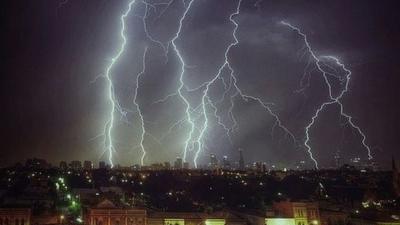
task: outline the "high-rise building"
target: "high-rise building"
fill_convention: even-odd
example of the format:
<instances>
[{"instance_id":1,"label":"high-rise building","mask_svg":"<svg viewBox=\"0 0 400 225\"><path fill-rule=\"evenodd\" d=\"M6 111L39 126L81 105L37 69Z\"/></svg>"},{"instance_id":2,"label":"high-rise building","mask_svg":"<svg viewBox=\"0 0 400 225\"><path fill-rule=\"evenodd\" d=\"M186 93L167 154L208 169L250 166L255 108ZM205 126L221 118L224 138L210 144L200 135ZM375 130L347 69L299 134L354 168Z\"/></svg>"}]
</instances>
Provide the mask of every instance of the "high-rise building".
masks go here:
<instances>
[{"instance_id":1,"label":"high-rise building","mask_svg":"<svg viewBox=\"0 0 400 225\"><path fill-rule=\"evenodd\" d=\"M222 165L223 169L229 170L230 168L231 170L231 165L230 161L229 161L227 156L223 156Z\"/></svg>"},{"instance_id":2,"label":"high-rise building","mask_svg":"<svg viewBox=\"0 0 400 225\"><path fill-rule=\"evenodd\" d=\"M340 155L340 151L339 150L335 153L334 157L335 161L335 164L336 168L340 168L342 165L342 160Z\"/></svg>"},{"instance_id":3,"label":"high-rise building","mask_svg":"<svg viewBox=\"0 0 400 225\"><path fill-rule=\"evenodd\" d=\"M75 160L73 161L71 161L70 165L71 169L76 170L80 170L82 169L82 165L81 161Z\"/></svg>"},{"instance_id":4,"label":"high-rise building","mask_svg":"<svg viewBox=\"0 0 400 225\"><path fill-rule=\"evenodd\" d=\"M215 154L210 154L210 168L213 169L217 169L218 167L218 160Z\"/></svg>"},{"instance_id":5,"label":"high-rise building","mask_svg":"<svg viewBox=\"0 0 400 225\"><path fill-rule=\"evenodd\" d=\"M253 169L258 172L263 172L262 169L262 162L254 162L253 165Z\"/></svg>"},{"instance_id":6,"label":"high-rise building","mask_svg":"<svg viewBox=\"0 0 400 225\"><path fill-rule=\"evenodd\" d=\"M93 168L93 163L90 161L86 161L88 160L84 161L84 162L83 166L85 170L92 170Z\"/></svg>"},{"instance_id":7,"label":"high-rise building","mask_svg":"<svg viewBox=\"0 0 400 225\"><path fill-rule=\"evenodd\" d=\"M245 164L243 154L242 149L239 149L239 170L244 170L245 168Z\"/></svg>"},{"instance_id":8,"label":"high-rise building","mask_svg":"<svg viewBox=\"0 0 400 225\"><path fill-rule=\"evenodd\" d=\"M106 169L106 163L104 161L100 161L99 164L99 168L102 169Z\"/></svg>"},{"instance_id":9,"label":"high-rise building","mask_svg":"<svg viewBox=\"0 0 400 225\"><path fill-rule=\"evenodd\" d=\"M68 165L66 161L61 161L59 165L59 168L62 170L67 170L68 169Z\"/></svg>"},{"instance_id":10,"label":"high-rise building","mask_svg":"<svg viewBox=\"0 0 400 225\"><path fill-rule=\"evenodd\" d=\"M267 170L267 165L264 161L262 164L262 172L266 172Z\"/></svg>"},{"instance_id":11,"label":"high-rise building","mask_svg":"<svg viewBox=\"0 0 400 225\"><path fill-rule=\"evenodd\" d=\"M177 157L174 163L174 168L177 169L182 169L183 167L183 163L182 158L178 157Z\"/></svg>"}]
</instances>

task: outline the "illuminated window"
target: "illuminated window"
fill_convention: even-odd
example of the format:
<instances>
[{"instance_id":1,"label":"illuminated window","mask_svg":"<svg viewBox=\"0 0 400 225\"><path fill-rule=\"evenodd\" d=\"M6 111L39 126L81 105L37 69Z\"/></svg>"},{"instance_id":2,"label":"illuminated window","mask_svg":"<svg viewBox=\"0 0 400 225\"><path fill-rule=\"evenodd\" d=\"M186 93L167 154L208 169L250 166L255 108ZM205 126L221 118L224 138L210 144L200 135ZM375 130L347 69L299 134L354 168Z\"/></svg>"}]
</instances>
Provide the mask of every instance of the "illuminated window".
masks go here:
<instances>
[{"instance_id":1,"label":"illuminated window","mask_svg":"<svg viewBox=\"0 0 400 225\"><path fill-rule=\"evenodd\" d=\"M164 221L164 225L185 225L185 223L184 219L165 219Z\"/></svg>"},{"instance_id":2,"label":"illuminated window","mask_svg":"<svg viewBox=\"0 0 400 225\"><path fill-rule=\"evenodd\" d=\"M207 225L225 225L225 220L223 219L207 219L205 223Z\"/></svg>"},{"instance_id":3,"label":"illuminated window","mask_svg":"<svg viewBox=\"0 0 400 225\"><path fill-rule=\"evenodd\" d=\"M296 225L295 221L294 219L286 218L267 218L269 219L265 219L265 224L268 225ZM299 221L297 225L302 225L299 223Z\"/></svg>"}]
</instances>

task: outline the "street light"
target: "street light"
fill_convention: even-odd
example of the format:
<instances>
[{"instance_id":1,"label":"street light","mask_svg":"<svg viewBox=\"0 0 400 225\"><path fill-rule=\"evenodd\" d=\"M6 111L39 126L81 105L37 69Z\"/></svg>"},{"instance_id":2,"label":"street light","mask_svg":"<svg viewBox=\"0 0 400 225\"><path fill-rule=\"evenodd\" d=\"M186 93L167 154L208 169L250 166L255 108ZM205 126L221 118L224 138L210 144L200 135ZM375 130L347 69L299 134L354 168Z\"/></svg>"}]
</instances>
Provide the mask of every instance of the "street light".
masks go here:
<instances>
[{"instance_id":1,"label":"street light","mask_svg":"<svg viewBox=\"0 0 400 225\"><path fill-rule=\"evenodd\" d=\"M65 219L65 216L64 215L60 215L60 224L62 224L64 219Z\"/></svg>"}]
</instances>

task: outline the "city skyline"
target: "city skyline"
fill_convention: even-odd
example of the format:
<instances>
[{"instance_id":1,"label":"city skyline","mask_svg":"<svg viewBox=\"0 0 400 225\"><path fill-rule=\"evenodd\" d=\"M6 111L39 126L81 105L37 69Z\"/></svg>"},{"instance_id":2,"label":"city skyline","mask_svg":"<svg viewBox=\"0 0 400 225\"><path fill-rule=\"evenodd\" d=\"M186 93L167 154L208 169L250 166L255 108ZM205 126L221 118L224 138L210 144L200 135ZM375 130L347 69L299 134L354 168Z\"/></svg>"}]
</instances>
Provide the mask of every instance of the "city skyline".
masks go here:
<instances>
[{"instance_id":1,"label":"city skyline","mask_svg":"<svg viewBox=\"0 0 400 225\"><path fill-rule=\"evenodd\" d=\"M291 171L296 170L305 171L309 170L304 161L300 161L293 167L288 167L277 164L273 164L263 161L246 161L241 151L239 151L239 158L230 158L226 156L219 158L214 154L209 154L209 161L195 167L188 162L183 162L182 158L178 157L173 161L163 161L157 162L147 165L134 164L124 165L119 164L111 165L105 161L77 160L67 161L63 160L56 163L52 163L40 158L31 158L20 161L11 166L21 167L22 166L35 167L34 165L45 168L57 168L63 170L76 170L109 169L138 170L149 170L153 171L172 170L203 170L248 171L270 172L273 171ZM351 169L364 172L371 171L384 171L393 170L393 165L399 161L396 157L392 157L390 167L382 167L382 165L369 161L370 160L363 161L359 158L350 159L350 161L346 162L339 158L335 158L335 160L330 166L318 168L322 170L334 170Z\"/></svg>"}]
</instances>

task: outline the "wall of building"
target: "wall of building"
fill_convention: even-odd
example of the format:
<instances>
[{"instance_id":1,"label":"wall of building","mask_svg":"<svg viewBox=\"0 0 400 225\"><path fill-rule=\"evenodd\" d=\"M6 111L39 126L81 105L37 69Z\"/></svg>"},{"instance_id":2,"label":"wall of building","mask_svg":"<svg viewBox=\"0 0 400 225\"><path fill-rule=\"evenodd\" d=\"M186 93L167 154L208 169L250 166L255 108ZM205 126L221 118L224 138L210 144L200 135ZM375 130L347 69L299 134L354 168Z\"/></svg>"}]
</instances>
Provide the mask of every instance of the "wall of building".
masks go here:
<instances>
[{"instance_id":1,"label":"wall of building","mask_svg":"<svg viewBox=\"0 0 400 225\"><path fill-rule=\"evenodd\" d=\"M30 209L26 209L6 208L1 208L0 211L0 225L31 225L31 211Z\"/></svg>"},{"instance_id":2,"label":"wall of building","mask_svg":"<svg viewBox=\"0 0 400 225\"><path fill-rule=\"evenodd\" d=\"M115 209L89 209L86 220L88 225L145 225L147 224L146 220L147 218L145 210L135 210Z\"/></svg>"}]
</instances>

